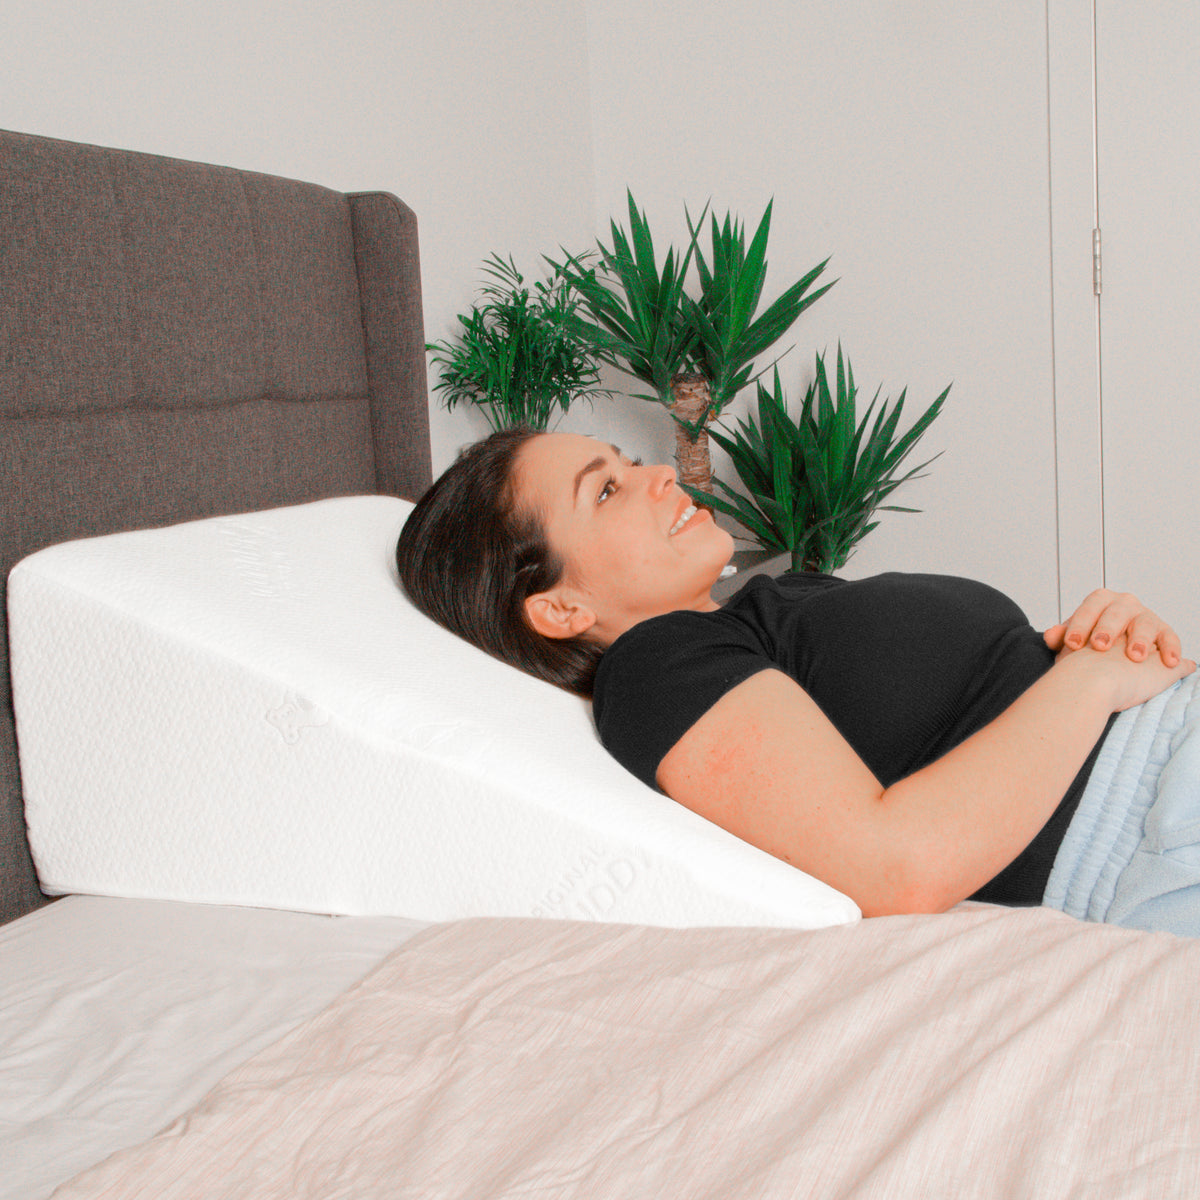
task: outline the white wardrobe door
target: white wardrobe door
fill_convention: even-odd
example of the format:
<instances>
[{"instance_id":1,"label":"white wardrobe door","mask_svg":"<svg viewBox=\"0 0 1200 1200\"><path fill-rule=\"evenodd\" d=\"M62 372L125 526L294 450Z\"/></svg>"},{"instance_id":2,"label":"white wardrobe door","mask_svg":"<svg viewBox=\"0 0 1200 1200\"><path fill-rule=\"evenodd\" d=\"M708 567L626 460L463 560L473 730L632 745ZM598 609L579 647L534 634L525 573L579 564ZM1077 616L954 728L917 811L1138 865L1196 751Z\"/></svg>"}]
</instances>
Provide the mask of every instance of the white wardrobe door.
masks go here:
<instances>
[{"instance_id":1,"label":"white wardrobe door","mask_svg":"<svg viewBox=\"0 0 1200 1200\"><path fill-rule=\"evenodd\" d=\"M1200 657L1200 490L1196 465L1200 441L1200 5L1179 0L1134 5L1120 0L1098 0L1096 10L1099 215L1103 246L1100 316L1105 561L1108 586L1136 591L1179 628L1191 657Z\"/></svg>"}]
</instances>

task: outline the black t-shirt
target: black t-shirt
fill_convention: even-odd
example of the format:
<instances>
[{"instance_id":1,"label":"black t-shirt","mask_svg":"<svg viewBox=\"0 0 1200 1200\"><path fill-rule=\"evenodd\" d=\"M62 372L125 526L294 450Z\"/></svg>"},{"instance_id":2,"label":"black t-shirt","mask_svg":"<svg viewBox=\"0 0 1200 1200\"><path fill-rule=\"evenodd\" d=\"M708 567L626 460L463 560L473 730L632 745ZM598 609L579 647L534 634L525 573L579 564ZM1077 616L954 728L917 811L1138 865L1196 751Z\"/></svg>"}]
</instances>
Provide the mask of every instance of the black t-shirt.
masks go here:
<instances>
[{"instance_id":1,"label":"black t-shirt","mask_svg":"<svg viewBox=\"0 0 1200 1200\"><path fill-rule=\"evenodd\" d=\"M988 585L949 576L891 573L853 582L811 572L752 578L722 609L711 613L680 611L643 621L616 640L602 658L595 682L594 713L602 742L626 768L653 787L661 759L703 714L728 691L761 670L776 668L789 675L809 694L885 787L927 765L991 721L1052 666L1055 657L1015 603ZM1006 904L1040 904L1055 855L1086 782L1098 745L1045 827L1015 861L974 897Z\"/></svg>"}]
</instances>

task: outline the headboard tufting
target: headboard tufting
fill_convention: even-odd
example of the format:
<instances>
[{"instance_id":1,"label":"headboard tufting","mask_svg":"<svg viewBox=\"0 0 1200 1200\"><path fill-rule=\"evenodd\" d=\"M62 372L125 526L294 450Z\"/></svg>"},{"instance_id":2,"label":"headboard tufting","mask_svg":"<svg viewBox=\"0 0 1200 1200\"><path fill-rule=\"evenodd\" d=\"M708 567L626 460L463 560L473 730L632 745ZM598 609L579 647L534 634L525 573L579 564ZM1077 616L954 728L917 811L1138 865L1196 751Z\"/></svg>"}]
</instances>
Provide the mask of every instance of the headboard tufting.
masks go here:
<instances>
[{"instance_id":1,"label":"headboard tufting","mask_svg":"<svg viewBox=\"0 0 1200 1200\"><path fill-rule=\"evenodd\" d=\"M44 545L76 537L351 493L419 494L431 480L417 225L412 211L387 193L351 194L257 173L0 131L0 578L16 560ZM44 903L25 840L9 684L6 634L0 652L0 921Z\"/></svg>"}]
</instances>

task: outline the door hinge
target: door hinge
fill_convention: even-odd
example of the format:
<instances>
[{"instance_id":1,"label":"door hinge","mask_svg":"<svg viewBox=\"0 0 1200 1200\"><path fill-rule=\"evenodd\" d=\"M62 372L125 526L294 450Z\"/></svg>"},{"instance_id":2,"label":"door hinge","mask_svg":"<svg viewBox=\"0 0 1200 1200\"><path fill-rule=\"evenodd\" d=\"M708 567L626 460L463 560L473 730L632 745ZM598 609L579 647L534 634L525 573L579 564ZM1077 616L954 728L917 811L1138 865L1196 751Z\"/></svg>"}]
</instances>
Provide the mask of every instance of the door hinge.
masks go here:
<instances>
[{"instance_id":1,"label":"door hinge","mask_svg":"<svg viewBox=\"0 0 1200 1200\"><path fill-rule=\"evenodd\" d=\"M1093 292L1095 296L1101 296L1101 264L1102 260L1101 231L1099 227L1095 227L1092 232Z\"/></svg>"}]
</instances>

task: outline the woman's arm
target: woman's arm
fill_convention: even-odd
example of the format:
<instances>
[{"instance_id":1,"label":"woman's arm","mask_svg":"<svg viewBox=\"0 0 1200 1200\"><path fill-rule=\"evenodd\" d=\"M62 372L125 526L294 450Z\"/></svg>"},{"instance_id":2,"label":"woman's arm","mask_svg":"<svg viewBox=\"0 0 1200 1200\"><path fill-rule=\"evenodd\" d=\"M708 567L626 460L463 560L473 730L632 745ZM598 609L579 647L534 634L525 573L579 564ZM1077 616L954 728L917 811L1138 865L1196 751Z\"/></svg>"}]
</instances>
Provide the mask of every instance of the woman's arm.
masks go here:
<instances>
[{"instance_id":1,"label":"woman's arm","mask_svg":"<svg viewBox=\"0 0 1200 1200\"><path fill-rule=\"evenodd\" d=\"M1126 656L1084 649L1063 657L997 718L941 758L885 789L808 695L784 673L763 670L730 691L695 724L661 761L657 780L668 795L736 835L830 884L855 900L866 915L944 910L976 891L1015 858L1048 819L1101 734L1111 713L1144 701L1195 668L1189 661L1168 668L1156 652L1139 663Z\"/></svg>"}]
</instances>

